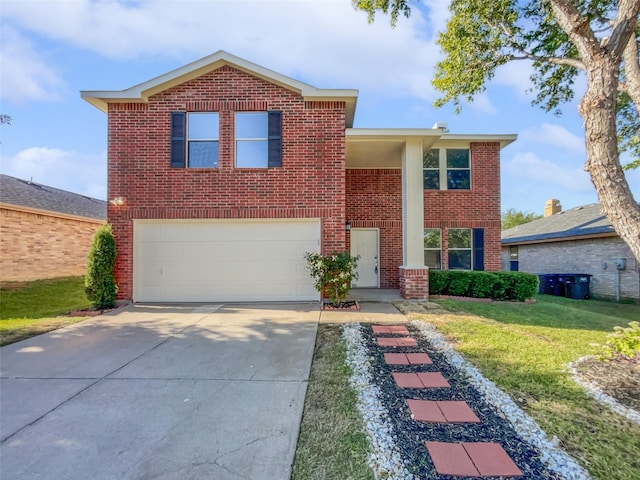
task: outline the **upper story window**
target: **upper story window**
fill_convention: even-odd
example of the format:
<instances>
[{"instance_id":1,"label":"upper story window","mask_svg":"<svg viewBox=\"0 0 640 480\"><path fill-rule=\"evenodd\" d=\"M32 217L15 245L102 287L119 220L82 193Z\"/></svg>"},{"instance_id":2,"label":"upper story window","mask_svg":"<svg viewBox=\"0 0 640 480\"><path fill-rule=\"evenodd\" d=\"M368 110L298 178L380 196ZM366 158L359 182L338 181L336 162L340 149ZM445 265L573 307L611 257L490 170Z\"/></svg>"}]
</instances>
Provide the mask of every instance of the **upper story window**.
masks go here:
<instances>
[{"instance_id":1,"label":"upper story window","mask_svg":"<svg viewBox=\"0 0 640 480\"><path fill-rule=\"evenodd\" d=\"M441 269L441 229L437 228L426 228L424 231L424 265L434 269Z\"/></svg>"},{"instance_id":2,"label":"upper story window","mask_svg":"<svg viewBox=\"0 0 640 480\"><path fill-rule=\"evenodd\" d=\"M281 166L281 111L270 111L268 112L236 112L235 117L235 164L237 168L264 168Z\"/></svg>"},{"instance_id":3,"label":"upper story window","mask_svg":"<svg viewBox=\"0 0 640 480\"><path fill-rule=\"evenodd\" d=\"M460 189L467 190L471 189L470 154L469 149L460 148L462 149L430 149L424 152L423 157L423 171L424 189L429 190L456 190Z\"/></svg>"},{"instance_id":4,"label":"upper story window","mask_svg":"<svg viewBox=\"0 0 640 480\"><path fill-rule=\"evenodd\" d=\"M187 118L187 167L192 168L218 168L219 140L219 113L202 113L188 113Z\"/></svg>"},{"instance_id":5,"label":"upper story window","mask_svg":"<svg viewBox=\"0 0 640 480\"><path fill-rule=\"evenodd\" d=\"M220 120L218 112L195 112L173 111L171 115L171 141L170 162L171 168L217 168L219 164L219 142L230 142L231 138L220 139ZM235 138L236 166L242 168L257 168L278 167L282 166L282 111L270 111L266 112L238 112L235 116Z\"/></svg>"},{"instance_id":6,"label":"upper story window","mask_svg":"<svg viewBox=\"0 0 640 480\"><path fill-rule=\"evenodd\" d=\"M241 168L268 168L268 117L267 112L237 112L235 115L235 143L236 167Z\"/></svg>"}]
</instances>

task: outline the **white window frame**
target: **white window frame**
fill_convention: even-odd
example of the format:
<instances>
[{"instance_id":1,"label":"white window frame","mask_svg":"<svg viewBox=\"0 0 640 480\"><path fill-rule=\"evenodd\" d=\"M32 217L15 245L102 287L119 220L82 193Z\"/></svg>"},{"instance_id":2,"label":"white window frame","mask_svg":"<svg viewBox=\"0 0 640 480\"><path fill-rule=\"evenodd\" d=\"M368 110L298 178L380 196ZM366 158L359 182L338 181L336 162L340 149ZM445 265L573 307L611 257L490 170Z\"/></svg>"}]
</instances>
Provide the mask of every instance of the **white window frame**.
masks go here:
<instances>
[{"instance_id":1,"label":"white window frame","mask_svg":"<svg viewBox=\"0 0 640 480\"><path fill-rule=\"evenodd\" d=\"M425 265L436 270L442 270L442 228L424 228L423 233L425 240L427 235L427 231L432 230L437 230L439 233L439 248L429 247L424 246L424 251L435 251L439 252L440 256L439 261L440 267L430 267L425 261Z\"/></svg>"},{"instance_id":2,"label":"white window frame","mask_svg":"<svg viewBox=\"0 0 640 480\"><path fill-rule=\"evenodd\" d=\"M469 271L473 270L474 266L474 238L473 228L448 228L447 231L447 250L448 254L447 265L447 269L451 270L450 265L450 251L468 251L470 258L470 268L468 269L457 268L453 270ZM450 232L454 230L465 230L469 231L470 242L470 246L464 248L456 247L452 248L449 243Z\"/></svg>"},{"instance_id":3,"label":"white window frame","mask_svg":"<svg viewBox=\"0 0 640 480\"><path fill-rule=\"evenodd\" d=\"M186 158L185 160L187 168L218 168L219 164L219 145L220 141L219 139L220 119L219 112L186 112ZM212 166L190 166L190 151L192 143L210 143L215 142L217 149L217 155L216 164ZM206 137L202 138L192 139L190 135L189 126L192 117L199 115L210 115L214 116L217 124L217 131L218 135L207 138Z\"/></svg>"},{"instance_id":4,"label":"white window frame","mask_svg":"<svg viewBox=\"0 0 640 480\"><path fill-rule=\"evenodd\" d=\"M469 171L469 189L450 189L457 191L468 191L472 189L472 179L471 164L472 166L471 150L469 146L449 146L447 147L431 147L426 151L434 150L438 150L439 154L439 164L438 168L427 168L423 167L423 171L433 171L438 170L439 174L439 190L449 190L448 185L448 171ZM447 162L447 150L468 150L469 165L468 168L449 168ZM437 189L425 189L434 191ZM424 155L427 152L423 152Z\"/></svg>"},{"instance_id":5,"label":"white window frame","mask_svg":"<svg viewBox=\"0 0 640 480\"><path fill-rule=\"evenodd\" d=\"M269 158L269 136L269 117L267 111L243 111L241 112L235 112L234 118L235 140L234 144L235 148L235 168L268 168ZM258 165L238 165L238 144L247 142L257 142L264 143L266 147L265 152L264 164ZM240 115L263 115L264 117L265 137L238 137L237 129L238 119Z\"/></svg>"}]
</instances>

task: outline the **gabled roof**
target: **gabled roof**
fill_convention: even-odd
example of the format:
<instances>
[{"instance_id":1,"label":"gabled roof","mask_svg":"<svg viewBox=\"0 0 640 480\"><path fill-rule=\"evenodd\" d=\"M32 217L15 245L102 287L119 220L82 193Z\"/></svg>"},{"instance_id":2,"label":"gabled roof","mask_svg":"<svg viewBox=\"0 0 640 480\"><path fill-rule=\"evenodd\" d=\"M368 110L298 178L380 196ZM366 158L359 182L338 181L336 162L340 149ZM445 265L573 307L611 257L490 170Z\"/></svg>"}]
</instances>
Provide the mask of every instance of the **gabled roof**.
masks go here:
<instances>
[{"instance_id":1,"label":"gabled roof","mask_svg":"<svg viewBox=\"0 0 640 480\"><path fill-rule=\"evenodd\" d=\"M346 121L347 127L352 127L354 117L358 91L353 89L319 89L240 58L221 50L215 53L177 69L125 90L119 91L81 91L81 97L104 112L107 112L109 103L146 103L151 96L175 86L198 77L223 66L228 65L269 82L298 93L310 101L346 101Z\"/></svg>"},{"instance_id":2,"label":"gabled roof","mask_svg":"<svg viewBox=\"0 0 640 480\"><path fill-rule=\"evenodd\" d=\"M98 220L106 220L107 201L100 200L33 182L20 179L0 173L0 203L16 206L24 207L28 209L53 212L74 216L90 218Z\"/></svg>"},{"instance_id":3,"label":"gabled roof","mask_svg":"<svg viewBox=\"0 0 640 480\"><path fill-rule=\"evenodd\" d=\"M571 238L593 236L615 236L616 234L613 227L607 217L602 214L600 204L590 204L565 211L502 231L502 244L516 244L539 243L550 241L566 240Z\"/></svg>"}]
</instances>

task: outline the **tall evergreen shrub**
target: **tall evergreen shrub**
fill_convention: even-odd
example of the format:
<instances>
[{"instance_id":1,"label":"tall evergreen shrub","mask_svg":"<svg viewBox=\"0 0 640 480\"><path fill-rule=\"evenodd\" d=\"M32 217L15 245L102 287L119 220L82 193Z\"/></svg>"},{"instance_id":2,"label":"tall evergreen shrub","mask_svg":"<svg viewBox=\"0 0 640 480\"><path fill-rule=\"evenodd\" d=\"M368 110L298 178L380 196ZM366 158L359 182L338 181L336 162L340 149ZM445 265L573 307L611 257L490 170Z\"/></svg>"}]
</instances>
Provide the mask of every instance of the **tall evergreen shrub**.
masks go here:
<instances>
[{"instance_id":1,"label":"tall evergreen shrub","mask_svg":"<svg viewBox=\"0 0 640 480\"><path fill-rule=\"evenodd\" d=\"M113 275L113 271L117 254L116 250L115 239L110 225L106 224L99 228L94 236L93 243L88 255L87 272L85 278L85 289L87 297L92 303L93 307L97 309L111 308L115 306L116 297L118 289Z\"/></svg>"}]
</instances>

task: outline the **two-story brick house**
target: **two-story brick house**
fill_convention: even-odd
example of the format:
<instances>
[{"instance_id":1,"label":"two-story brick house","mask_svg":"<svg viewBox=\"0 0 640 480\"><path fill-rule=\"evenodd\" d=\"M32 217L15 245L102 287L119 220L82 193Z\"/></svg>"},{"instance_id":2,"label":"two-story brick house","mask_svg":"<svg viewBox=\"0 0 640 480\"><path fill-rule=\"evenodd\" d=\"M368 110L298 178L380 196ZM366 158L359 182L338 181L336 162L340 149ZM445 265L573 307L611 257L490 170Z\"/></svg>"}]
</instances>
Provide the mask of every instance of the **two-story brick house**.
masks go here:
<instances>
[{"instance_id":1,"label":"two-story brick house","mask_svg":"<svg viewBox=\"0 0 640 480\"><path fill-rule=\"evenodd\" d=\"M358 287L398 288L405 298L428 298L428 267L500 270L500 149L515 140L515 135L453 135L440 126L426 129L353 129L357 90L318 89L221 51L186 66L123 91L82 91L82 98L108 114L108 220L114 228L119 255L116 270L120 298L144 301L318 300L318 295L305 268L304 252L315 250L326 252L348 250L360 256Z\"/></svg>"}]
</instances>

